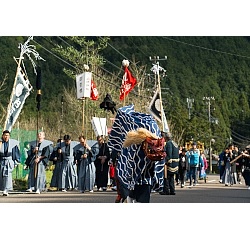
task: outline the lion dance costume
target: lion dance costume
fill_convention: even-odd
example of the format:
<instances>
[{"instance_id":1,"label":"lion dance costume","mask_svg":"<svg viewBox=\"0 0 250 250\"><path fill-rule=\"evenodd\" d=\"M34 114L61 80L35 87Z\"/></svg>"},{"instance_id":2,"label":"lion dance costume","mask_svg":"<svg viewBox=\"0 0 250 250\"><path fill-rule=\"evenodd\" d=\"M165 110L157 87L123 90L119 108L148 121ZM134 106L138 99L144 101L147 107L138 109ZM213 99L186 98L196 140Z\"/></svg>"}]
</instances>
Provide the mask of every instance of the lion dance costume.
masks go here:
<instances>
[{"instance_id":1,"label":"lion dance costume","mask_svg":"<svg viewBox=\"0 0 250 250\"><path fill-rule=\"evenodd\" d=\"M147 158L143 150L143 142L147 136L158 138L161 138L161 132L156 122L151 115L137 112L134 111L134 105L129 105L118 109L116 116L109 138L108 145L116 155L119 155L116 166L117 179L120 185L120 194L123 200L127 200L127 202L150 202L150 194L152 190L158 191L163 188L164 172L164 159L160 161L153 161Z\"/></svg>"}]
</instances>

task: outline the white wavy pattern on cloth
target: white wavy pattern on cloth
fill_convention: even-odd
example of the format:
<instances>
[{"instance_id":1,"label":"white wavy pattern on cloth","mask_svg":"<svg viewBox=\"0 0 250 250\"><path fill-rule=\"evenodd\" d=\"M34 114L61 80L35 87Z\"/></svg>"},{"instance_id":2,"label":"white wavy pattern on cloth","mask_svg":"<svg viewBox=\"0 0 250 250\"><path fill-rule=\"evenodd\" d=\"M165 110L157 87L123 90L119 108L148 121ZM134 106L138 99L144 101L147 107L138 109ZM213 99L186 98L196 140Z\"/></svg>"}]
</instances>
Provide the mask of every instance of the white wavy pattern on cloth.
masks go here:
<instances>
[{"instance_id":1,"label":"white wavy pattern on cloth","mask_svg":"<svg viewBox=\"0 0 250 250\"><path fill-rule=\"evenodd\" d=\"M130 106L125 106L117 110L117 114L109 137L108 145L111 149L116 151L120 153L120 155L117 166L117 171L119 180L129 189L133 189L135 184L149 184L153 186L153 189L158 190L163 186L163 172L164 160L158 161L154 163L147 158L144 153L142 149L142 144L138 145L133 145L127 148L123 148L122 146L128 132L142 127L147 129L158 136L162 136L160 130L156 122L152 116L147 114L136 112L134 110L134 105L128 105ZM154 170L154 178L151 177Z\"/></svg>"}]
</instances>

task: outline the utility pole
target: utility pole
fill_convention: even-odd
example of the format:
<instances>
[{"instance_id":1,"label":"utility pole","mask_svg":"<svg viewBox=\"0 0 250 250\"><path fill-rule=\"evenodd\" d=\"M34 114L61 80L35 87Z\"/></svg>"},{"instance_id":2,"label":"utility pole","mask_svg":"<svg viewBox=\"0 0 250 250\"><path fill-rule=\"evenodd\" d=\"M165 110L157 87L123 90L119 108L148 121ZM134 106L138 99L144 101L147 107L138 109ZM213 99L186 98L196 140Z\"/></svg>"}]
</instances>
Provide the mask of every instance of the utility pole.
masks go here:
<instances>
[{"instance_id":1,"label":"utility pole","mask_svg":"<svg viewBox=\"0 0 250 250\"><path fill-rule=\"evenodd\" d=\"M160 108L161 118L162 124L164 124L163 115L162 110L163 112L162 101L161 91L160 80L160 71L163 71L163 76L165 76L165 74L166 70L159 65L159 61L167 60L167 56L166 56L163 58L159 58L159 56L154 56L154 58L153 59L150 55L149 59L150 61L154 61L153 66L151 69L155 75L155 86L159 92L160 102Z\"/></svg>"},{"instance_id":2,"label":"utility pole","mask_svg":"<svg viewBox=\"0 0 250 250\"><path fill-rule=\"evenodd\" d=\"M211 174L212 172L212 140L214 143L214 139L212 139L211 122L211 100L215 101L214 100L216 99L212 96L213 97L209 97L205 96L204 98L203 96L203 101L205 101L208 106L208 113L209 129L209 170Z\"/></svg>"},{"instance_id":3,"label":"utility pole","mask_svg":"<svg viewBox=\"0 0 250 250\"><path fill-rule=\"evenodd\" d=\"M189 121L191 118L191 112L192 104L194 103L194 99L187 98L187 102L189 113Z\"/></svg>"}]
</instances>

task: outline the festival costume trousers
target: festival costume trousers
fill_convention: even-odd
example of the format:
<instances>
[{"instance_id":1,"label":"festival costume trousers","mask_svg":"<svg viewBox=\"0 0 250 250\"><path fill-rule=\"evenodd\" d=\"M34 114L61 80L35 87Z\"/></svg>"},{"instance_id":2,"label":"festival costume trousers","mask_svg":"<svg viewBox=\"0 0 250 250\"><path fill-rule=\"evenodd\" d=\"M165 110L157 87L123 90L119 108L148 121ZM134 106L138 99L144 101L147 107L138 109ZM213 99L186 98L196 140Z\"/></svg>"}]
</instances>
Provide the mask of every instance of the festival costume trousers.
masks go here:
<instances>
[{"instance_id":1,"label":"festival costume trousers","mask_svg":"<svg viewBox=\"0 0 250 250\"><path fill-rule=\"evenodd\" d=\"M150 201L151 186L147 184L143 184L141 185L135 185L134 190L130 190L129 193L129 197L133 199L137 202L144 203L149 203Z\"/></svg>"},{"instance_id":2,"label":"festival costume trousers","mask_svg":"<svg viewBox=\"0 0 250 250\"><path fill-rule=\"evenodd\" d=\"M167 178L164 178L164 182L163 193L168 194L174 194L175 192L175 185L174 181L175 183L174 176L175 174L171 172L168 171L167 176Z\"/></svg>"}]
</instances>

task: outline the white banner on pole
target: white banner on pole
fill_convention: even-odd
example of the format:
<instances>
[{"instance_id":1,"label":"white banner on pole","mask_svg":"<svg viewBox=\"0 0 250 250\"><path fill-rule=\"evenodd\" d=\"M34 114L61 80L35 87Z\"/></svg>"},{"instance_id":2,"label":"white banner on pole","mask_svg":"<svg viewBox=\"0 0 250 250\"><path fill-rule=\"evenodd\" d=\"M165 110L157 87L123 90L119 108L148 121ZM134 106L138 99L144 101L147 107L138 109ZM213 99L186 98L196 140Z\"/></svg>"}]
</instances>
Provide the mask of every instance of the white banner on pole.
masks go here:
<instances>
[{"instance_id":1,"label":"white banner on pole","mask_svg":"<svg viewBox=\"0 0 250 250\"><path fill-rule=\"evenodd\" d=\"M15 123L21 111L26 99L30 94L31 89L32 91L32 87L29 82L29 81L25 75L21 72L21 68L17 68L17 76L16 83L14 83L15 87L12 97L10 101L10 106L9 106L5 124L5 129L11 131L11 130Z\"/></svg>"},{"instance_id":2,"label":"white banner on pole","mask_svg":"<svg viewBox=\"0 0 250 250\"><path fill-rule=\"evenodd\" d=\"M158 121L162 123L163 128L163 132L170 132L169 129L169 128L165 114L164 110L160 102L160 95L159 90L157 90L154 95L150 103L148 109L147 107L147 112L148 112ZM162 111L161 109L162 107Z\"/></svg>"},{"instance_id":3,"label":"white banner on pole","mask_svg":"<svg viewBox=\"0 0 250 250\"><path fill-rule=\"evenodd\" d=\"M169 128L165 114L164 109L163 112L163 132L170 132L169 129Z\"/></svg>"},{"instance_id":4,"label":"white banner on pole","mask_svg":"<svg viewBox=\"0 0 250 250\"><path fill-rule=\"evenodd\" d=\"M77 99L81 99L86 97L90 98L91 92L91 83L92 73L90 72L85 72L76 76L76 83L77 95Z\"/></svg>"},{"instance_id":5,"label":"white banner on pole","mask_svg":"<svg viewBox=\"0 0 250 250\"><path fill-rule=\"evenodd\" d=\"M96 136L98 136L102 135L106 136L108 135L107 131L106 118L92 117L92 121L91 119L92 126Z\"/></svg>"},{"instance_id":6,"label":"white banner on pole","mask_svg":"<svg viewBox=\"0 0 250 250\"><path fill-rule=\"evenodd\" d=\"M153 115L154 118L160 122L162 122L161 111L160 95L158 90L157 90L154 95L150 103L148 108L147 109L148 112L152 115Z\"/></svg>"}]
</instances>

